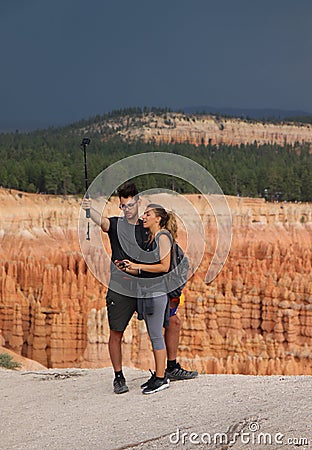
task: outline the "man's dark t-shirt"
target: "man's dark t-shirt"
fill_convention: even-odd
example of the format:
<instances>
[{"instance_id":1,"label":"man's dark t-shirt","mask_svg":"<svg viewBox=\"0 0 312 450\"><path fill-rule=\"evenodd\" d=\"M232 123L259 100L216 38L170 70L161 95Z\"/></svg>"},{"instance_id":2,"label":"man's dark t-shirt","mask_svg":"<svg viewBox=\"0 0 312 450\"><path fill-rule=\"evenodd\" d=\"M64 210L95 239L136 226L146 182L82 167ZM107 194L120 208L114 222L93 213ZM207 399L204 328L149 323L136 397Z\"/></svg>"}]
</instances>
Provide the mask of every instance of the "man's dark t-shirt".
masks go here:
<instances>
[{"instance_id":1,"label":"man's dark t-shirt","mask_svg":"<svg viewBox=\"0 0 312 450\"><path fill-rule=\"evenodd\" d=\"M110 226L108 233L112 251L111 264L111 276L109 286L109 288L124 295L132 296L136 297L137 293L137 286L135 277L126 274L117 268L113 261L118 260L128 259L135 262L140 262L140 255L146 243L148 236L148 230L144 228L142 220L139 220L137 224L131 224L123 217L109 217Z\"/></svg>"}]
</instances>

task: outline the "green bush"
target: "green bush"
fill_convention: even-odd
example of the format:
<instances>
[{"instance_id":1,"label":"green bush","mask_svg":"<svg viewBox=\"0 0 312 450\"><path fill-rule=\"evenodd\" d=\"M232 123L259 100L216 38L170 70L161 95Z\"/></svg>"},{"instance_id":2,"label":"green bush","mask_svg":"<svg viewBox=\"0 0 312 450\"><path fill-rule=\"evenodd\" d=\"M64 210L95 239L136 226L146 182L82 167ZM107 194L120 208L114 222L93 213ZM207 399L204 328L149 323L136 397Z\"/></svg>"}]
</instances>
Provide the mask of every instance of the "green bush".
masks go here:
<instances>
[{"instance_id":1,"label":"green bush","mask_svg":"<svg viewBox=\"0 0 312 450\"><path fill-rule=\"evenodd\" d=\"M17 368L21 367L21 363L19 363L13 360L12 356L6 353L2 353L1 355L0 353L0 367L5 367L3 368L15 370Z\"/></svg>"}]
</instances>

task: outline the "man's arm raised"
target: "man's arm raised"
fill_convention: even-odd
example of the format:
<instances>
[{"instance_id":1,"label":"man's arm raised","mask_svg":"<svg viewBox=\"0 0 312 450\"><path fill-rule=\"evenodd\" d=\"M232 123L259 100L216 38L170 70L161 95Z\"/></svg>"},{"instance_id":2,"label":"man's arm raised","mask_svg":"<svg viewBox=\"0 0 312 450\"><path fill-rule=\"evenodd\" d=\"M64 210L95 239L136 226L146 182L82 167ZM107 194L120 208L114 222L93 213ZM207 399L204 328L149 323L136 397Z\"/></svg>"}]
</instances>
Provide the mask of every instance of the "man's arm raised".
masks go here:
<instances>
[{"instance_id":1,"label":"man's arm raised","mask_svg":"<svg viewBox=\"0 0 312 450\"><path fill-rule=\"evenodd\" d=\"M110 222L108 218L106 217L101 217L101 215L96 209L92 207L92 203L91 199L84 198L82 202L82 206L83 210L90 209L90 217L93 222L97 225L100 226L103 232L108 232L110 227Z\"/></svg>"}]
</instances>

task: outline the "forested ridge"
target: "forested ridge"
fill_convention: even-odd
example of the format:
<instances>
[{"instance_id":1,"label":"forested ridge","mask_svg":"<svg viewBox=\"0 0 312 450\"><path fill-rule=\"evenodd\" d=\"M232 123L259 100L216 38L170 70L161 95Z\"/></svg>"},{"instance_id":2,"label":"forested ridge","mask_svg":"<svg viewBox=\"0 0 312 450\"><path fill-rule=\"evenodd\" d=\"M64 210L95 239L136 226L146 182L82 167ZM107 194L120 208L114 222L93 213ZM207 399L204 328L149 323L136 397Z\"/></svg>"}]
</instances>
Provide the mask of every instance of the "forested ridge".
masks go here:
<instances>
[{"instance_id":1,"label":"forested ridge","mask_svg":"<svg viewBox=\"0 0 312 450\"><path fill-rule=\"evenodd\" d=\"M165 144L145 143L138 141L126 141L112 132L111 128L107 127L107 133L88 133L91 142L87 149L89 178L90 182L104 169L113 163L128 156L143 152L168 152L185 156L199 163L209 171L217 181L225 194L256 197L264 197L268 200L312 202L312 153L309 145L260 145L255 144L234 146L224 145L193 146L187 143L181 144ZM57 194L83 194L85 190L83 156L81 141L85 136L81 130L100 120L104 121L123 114L139 114L144 112L134 108L78 122L68 127L43 130L27 133L0 133L0 185L7 188L14 188L29 192ZM140 190L159 186L170 189L174 186L175 190L182 193L192 192L192 187L182 180L160 175L154 174L150 176L143 176L137 180Z\"/></svg>"}]
</instances>

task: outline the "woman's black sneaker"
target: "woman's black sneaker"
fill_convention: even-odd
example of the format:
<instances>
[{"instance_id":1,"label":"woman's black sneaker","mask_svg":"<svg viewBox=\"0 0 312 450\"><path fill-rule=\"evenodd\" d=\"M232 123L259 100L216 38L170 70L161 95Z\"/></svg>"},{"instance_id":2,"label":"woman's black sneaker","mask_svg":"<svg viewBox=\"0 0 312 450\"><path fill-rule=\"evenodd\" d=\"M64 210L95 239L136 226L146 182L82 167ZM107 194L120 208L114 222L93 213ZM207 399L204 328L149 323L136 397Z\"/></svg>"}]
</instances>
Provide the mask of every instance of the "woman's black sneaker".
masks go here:
<instances>
[{"instance_id":1,"label":"woman's black sneaker","mask_svg":"<svg viewBox=\"0 0 312 450\"><path fill-rule=\"evenodd\" d=\"M149 368L150 374L151 372L151 377L144 383L141 385L141 389L143 389L148 386L149 386L150 383L155 379L156 375L156 373L151 371Z\"/></svg>"},{"instance_id":2,"label":"woman's black sneaker","mask_svg":"<svg viewBox=\"0 0 312 450\"><path fill-rule=\"evenodd\" d=\"M127 385L126 386L126 382L125 378L121 377L115 377L114 382L113 380L114 393L119 394L121 394L129 391L129 389Z\"/></svg>"},{"instance_id":3,"label":"woman's black sneaker","mask_svg":"<svg viewBox=\"0 0 312 450\"><path fill-rule=\"evenodd\" d=\"M162 379L158 378L155 376L154 375L154 379L150 381L150 382L142 391L143 394L150 394L158 392L164 389L169 388L169 380L166 376Z\"/></svg>"},{"instance_id":4,"label":"woman's black sneaker","mask_svg":"<svg viewBox=\"0 0 312 450\"><path fill-rule=\"evenodd\" d=\"M166 375L169 379L170 381L183 380L187 380L196 378L198 376L198 372L196 371L189 371L182 368L178 362L175 367L171 370L166 369Z\"/></svg>"}]
</instances>

